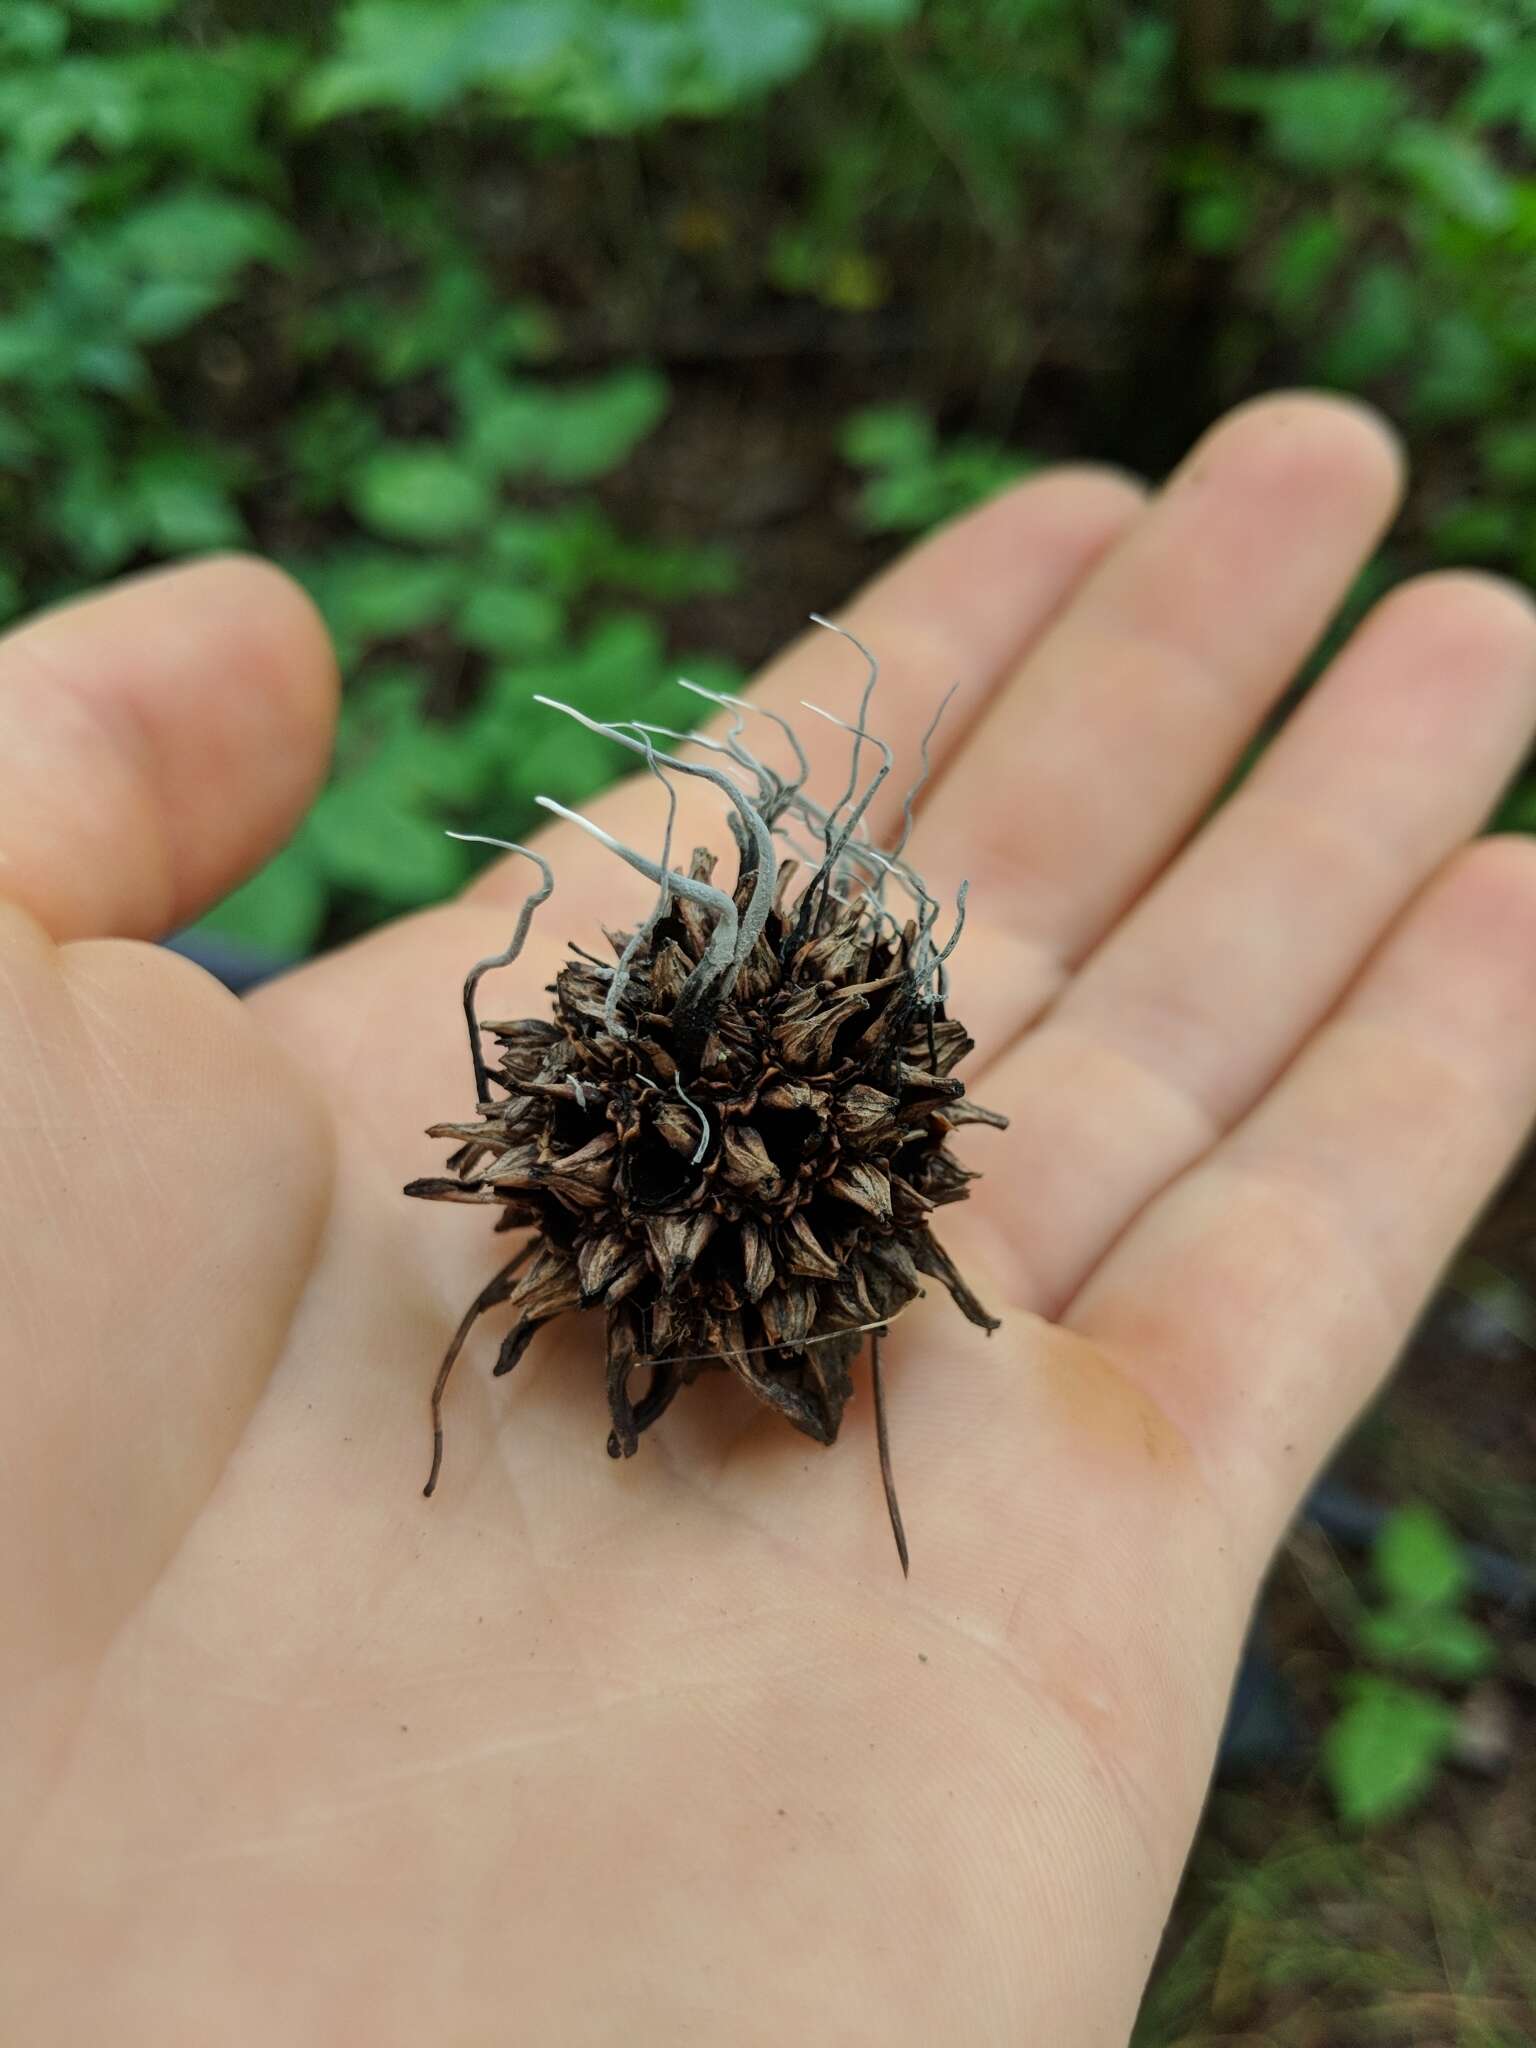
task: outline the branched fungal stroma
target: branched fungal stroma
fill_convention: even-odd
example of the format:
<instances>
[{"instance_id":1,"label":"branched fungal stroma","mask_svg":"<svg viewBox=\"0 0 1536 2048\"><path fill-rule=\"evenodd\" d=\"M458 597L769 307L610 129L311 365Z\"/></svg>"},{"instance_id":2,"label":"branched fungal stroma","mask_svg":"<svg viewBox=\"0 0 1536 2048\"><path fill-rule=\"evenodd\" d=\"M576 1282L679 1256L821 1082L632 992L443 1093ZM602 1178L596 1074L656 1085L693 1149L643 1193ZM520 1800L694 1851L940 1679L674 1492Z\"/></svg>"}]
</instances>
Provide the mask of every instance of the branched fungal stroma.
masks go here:
<instances>
[{"instance_id":1,"label":"branched fungal stroma","mask_svg":"<svg viewBox=\"0 0 1536 2048\"><path fill-rule=\"evenodd\" d=\"M476 1093L476 1120L435 1125L428 1135L456 1141L446 1175L411 1182L407 1194L498 1208L497 1229L532 1233L470 1305L441 1364L432 1393L432 1493L442 1459L441 1403L448 1376L477 1318L503 1304L514 1312L493 1371L509 1372L541 1326L570 1310L603 1307L607 1318L609 1455L630 1456L679 1390L710 1370L729 1369L758 1399L821 1444L836 1439L859 1347L869 1338L880 1469L903 1571L909 1559L892 1480L879 1344L892 1319L937 1278L972 1323L996 1328L930 1231L934 1210L966 1196L971 1178L945 1148L957 1125L1006 1121L968 1101L953 1071L972 1041L946 1010L946 962L964 930L966 885L958 890L952 934L941 948L933 937L941 906L905 857L915 795L929 773L930 724L895 846L884 851L867 836L870 803L893 768L891 749L867 725L879 667L860 641L817 618L864 654L868 674L852 721L808 706L851 736L848 784L829 809L807 795L807 757L789 721L746 700L690 688L736 715L725 739L685 738L643 721L598 722L567 706L539 700L639 756L668 792L668 816L659 861L625 846L588 818L539 798L656 884L656 904L632 933L615 935L613 967L573 949L552 986L553 1016L480 1025L475 1004L483 975L516 959L555 877L537 852L493 839L542 871L506 950L473 966L462 991ZM723 795L738 859L730 889L714 883L715 855L698 849L686 870L672 865L677 776L701 779ZM788 741L795 772L781 774L744 741L752 714L772 723ZM657 742L698 745L722 765L686 761ZM886 903L893 885L911 900L904 923ZM806 873L793 834L820 845ZM880 763L861 784L864 748ZM649 1377L637 1399L630 1386L640 1367Z\"/></svg>"}]
</instances>

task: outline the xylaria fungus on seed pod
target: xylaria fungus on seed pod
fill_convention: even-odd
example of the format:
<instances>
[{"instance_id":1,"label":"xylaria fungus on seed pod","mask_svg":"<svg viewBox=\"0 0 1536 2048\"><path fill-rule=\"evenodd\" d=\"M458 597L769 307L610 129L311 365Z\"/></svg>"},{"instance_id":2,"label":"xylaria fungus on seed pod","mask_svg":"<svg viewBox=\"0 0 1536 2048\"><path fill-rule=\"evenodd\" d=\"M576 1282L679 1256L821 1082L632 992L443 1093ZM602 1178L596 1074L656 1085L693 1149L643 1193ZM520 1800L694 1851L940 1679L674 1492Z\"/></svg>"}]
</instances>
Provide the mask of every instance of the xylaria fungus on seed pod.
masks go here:
<instances>
[{"instance_id":1,"label":"xylaria fungus on seed pod","mask_svg":"<svg viewBox=\"0 0 1536 2048\"><path fill-rule=\"evenodd\" d=\"M406 1194L497 1208L496 1230L530 1233L470 1305L442 1361L432 1393L432 1494L442 1458L441 1404L448 1376L477 1318L502 1305L513 1313L493 1371L510 1372L541 1326L571 1310L603 1308L607 1320L608 1454L628 1457L684 1385L721 1368L817 1443L836 1440L859 1349L868 1338L882 1476L903 1571L909 1557L891 1479L878 1346L891 1320L935 1278L975 1325L997 1328L931 1232L934 1211L967 1195L971 1176L945 1148L956 1126L1006 1120L969 1102L953 1070L973 1043L946 1008L947 962L964 928L964 884L944 944L935 937L942 909L905 857L915 797L927 776L930 724L896 844L883 851L869 835L869 805L892 770L891 749L866 726L879 668L863 644L845 633L869 665L856 720L838 724L852 739L847 785L828 809L807 793L807 757L790 723L762 706L688 686L735 716L725 739L678 735L639 720L600 723L567 706L538 700L638 755L668 793L667 827L655 861L546 797L539 804L576 825L657 885L655 905L633 932L611 935L612 965L575 947L551 986L553 1015L480 1025L475 1004L482 976L515 960L555 877L537 852L496 840L541 870L506 951L471 968L462 993L477 1097L474 1120L433 1125L428 1135L457 1141L445 1176L412 1181ZM734 882L721 887L714 853L696 849L687 868L672 865L677 777L701 778L722 796L737 855ZM775 727L795 765L791 774L767 765L745 742L749 715ZM660 740L691 744L710 758L685 761Z\"/></svg>"}]
</instances>

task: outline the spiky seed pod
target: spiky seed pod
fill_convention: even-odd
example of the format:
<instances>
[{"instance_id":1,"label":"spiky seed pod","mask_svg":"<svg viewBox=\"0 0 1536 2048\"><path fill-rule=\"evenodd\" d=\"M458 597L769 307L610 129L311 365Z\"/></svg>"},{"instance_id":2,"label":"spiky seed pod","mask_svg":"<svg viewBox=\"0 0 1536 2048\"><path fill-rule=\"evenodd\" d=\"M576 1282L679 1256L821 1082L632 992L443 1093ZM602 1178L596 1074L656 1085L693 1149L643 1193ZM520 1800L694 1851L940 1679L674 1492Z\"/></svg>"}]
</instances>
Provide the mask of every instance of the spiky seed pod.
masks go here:
<instances>
[{"instance_id":1,"label":"spiky seed pod","mask_svg":"<svg viewBox=\"0 0 1536 2048\"><path fill-rule=\"evenodd\" d=\"M429 1135L456 1141L448 1176L412 1181L407 1194L497 1208L497 1227L534 1233L475 1300L443 1362L434 1394L433 1490L441 1456L440 1395L475 1318L495 1305L512 1312L494 1370L509 1372L541 1326L573 1309L605 1310L610 1456L629 1456L680 1390L708 1371L731 1370L756 1397L820 1444L836 1440L858 1351L935 1278L974 1324L997 1328L932 1234L935 1211L966 1196L973 1176L946 1149L956 1126L1006 1120L969 1102L954 1069L973 1043L937 993L944 970L930 938L935 905L901 861L877 854L849 830L736 744L730 752L760 777L754 815L737 827L740 867L730 895L714 886L715 856L699 848L685 874L660 866L615 847L660 883L658 906L637 932L608 934L614 967L574 948L552 985L553 1016L475 1026L474 993L480 975L519 950L532 903L507 954L474 970L465 992L479 1096L477 1119L433 1126ZM829 855L808 877L791 857L765 873L762 856L788 815L823 829ZM880 901L881 878L892 873L915 893L919 914L899 926ZM654 770L703 773L741 801L728 778L658 754L648 737L639 743ZM880 1409L882 1468L905 1567ZM495 1041L495 1061L484 1061L479 1030Z\"/></svg>"}]
</instances>

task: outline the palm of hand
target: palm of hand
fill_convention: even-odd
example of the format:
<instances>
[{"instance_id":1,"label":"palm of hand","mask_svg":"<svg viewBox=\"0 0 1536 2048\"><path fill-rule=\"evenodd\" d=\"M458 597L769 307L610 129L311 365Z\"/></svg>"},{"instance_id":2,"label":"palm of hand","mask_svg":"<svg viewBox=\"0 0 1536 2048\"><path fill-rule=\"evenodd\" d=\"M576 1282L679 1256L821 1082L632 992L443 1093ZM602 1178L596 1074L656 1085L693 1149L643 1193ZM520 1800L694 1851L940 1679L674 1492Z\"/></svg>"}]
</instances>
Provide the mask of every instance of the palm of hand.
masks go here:
<instances>
[{"instance_id":1,"label":"palm of hand","mask_svg":"<svg viewBox=\"0 0 1536 2048\"><path fill-rule=\"evenodd\" d=\"M394 928L237 1006L175 959L113 942L55 947L19 915L1 926L14 1365L7 1775L14 1957L0 1975L0 2010L46 2040L654 2040L1123 2039L1197 1809L1254 1581L1308 1469L1375 1380L1434 1269L1518 1133L1536 1078L1517 1020L1535 985L1536 870L1522 847L1463 856L1381 937L1473 824L1526 737L1536 701L1527 615L1472 578L1421 585L1372 620L1250 790L1146 893L1371 537L1392 486L1378 439L1349 414L1292 400L1232 421L1152 512L1098 477L1037 484L944 537L869 597L860 627L887 654L899 738L927 720L944 612L972 614L941 660L976 677L923 825L945 870L972 871L975 923L956 965L956 1006L981 1040L967 1083L1015 1120L1012 1134L966 1133L985 1181L943 1235L1005 1328L989 1341L936 1298L904 1314L889 1348L892 1437L916 1564L904 1586L885 1529L866 1397L828 1454L710 1380L682 1399L632 1462L609 1464L596 1331L568 1320L493 1389L473 1345L454 1384L443 1485L423 1503L425 1393L446 1332L492 1268L493 1242L475 1217L404 1203L400 1183L434 1164L421 1127L465 1112L469 1088L455 993L467 962L501 943L522 880L494 872L469 900ZM632 902L603 855L572 834L556 846L557 899L491 1010L537 1013L564 935L585 937ZM1276 551L1267 657L1216 703L1212 681L1244 623L1188 551L1192 521L1215 552ZM808 645L766 687L788 703L839 688L837 656ZM613 818L651 818L653 791L610 797ZM1136 768L1142 817L1105 783ZM1105 622L1124 614L1120 675Z\"/></svg>"}]
</instances>

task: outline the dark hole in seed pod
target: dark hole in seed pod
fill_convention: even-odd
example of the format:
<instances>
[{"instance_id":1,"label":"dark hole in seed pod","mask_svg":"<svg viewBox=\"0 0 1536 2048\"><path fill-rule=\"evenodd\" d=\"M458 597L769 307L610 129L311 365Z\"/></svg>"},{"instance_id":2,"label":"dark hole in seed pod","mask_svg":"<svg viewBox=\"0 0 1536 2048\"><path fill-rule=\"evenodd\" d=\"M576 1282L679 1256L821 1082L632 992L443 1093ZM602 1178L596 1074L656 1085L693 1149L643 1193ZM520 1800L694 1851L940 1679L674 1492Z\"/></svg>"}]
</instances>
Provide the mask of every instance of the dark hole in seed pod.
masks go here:
<instances>
[{"instance_id":1,"label":"dark hole in seed pod","mask_svg":"<svg viewBox=\"0 0 1536 2048\"><path fill-rule=\"evenodd\" d=\"M859 1231L869 1220L857 1207L819 1188L804 1209L805 1218L817 1240L830 1255L838 1259L850 1249Z\"/></svg>"},{"instance_id":2,"label":"dark hole in seed pod","mask_svg":"<svg viewBox=\"0 0 1536 2048\"><path fill-rule=\"evenodd\" d=\"M579 1149L605 1127L605 1117L590 1095L586 1110L576 1102L555 1098L552 1128L556 1151L563 1154Z\"/></svg>"},{"instance_id":3,"label":"dark hole in seed pod","mask_svg":"<svg viewBox=\"0 0 1536 2048\"><path fill-rule=\"evenodd\" d=\"M813 1110L806 1108L774 1109L759 1104L752 1120L775 1167L786 1178L792 1177L798 1166L813 1150L820 1137L821 1121Z\"/></svg>"},{"instance_id":4,"label":"dark hole in seed pod","mask_svg":"<svg viewBox=\"0 0 1536 2048\"><path fill-rule=\"evenodd\" d=\"M644 1118L639 1135L623 1154L621 1177L624 1190L635 1207L644 1210L660 1208L682 1196L694 1185L697 1171L688 1160L657 1134L649 1119Z\"/></svg>"},{"instance_id":5,"label":"dark hole in seed pod","mask_svg":"<svg viewBox=\"0 0 1536 2048\"><path fill-rule=\"evenodd\" d=\"M869 998L867 1005L837 1027L833 1035L827 1065L829 1069L834 1069L843 1061L853 1056L859 1041L886 1012L894 1000L905 1000L902 985L896 984L879 991Z\"/></svg>"}]
</instances>

